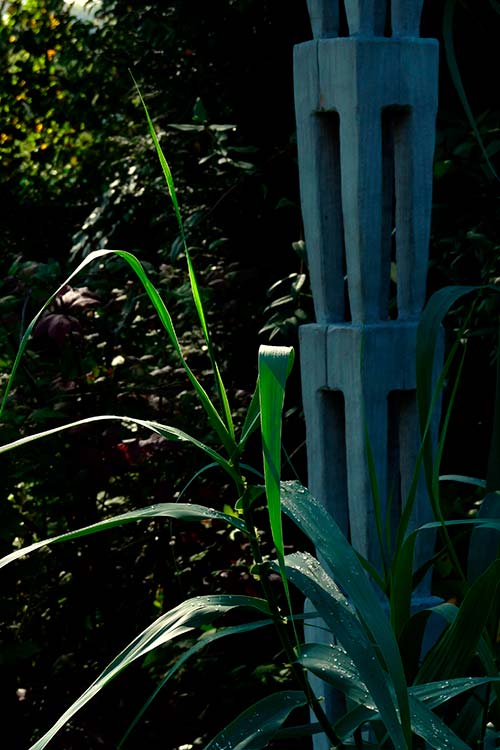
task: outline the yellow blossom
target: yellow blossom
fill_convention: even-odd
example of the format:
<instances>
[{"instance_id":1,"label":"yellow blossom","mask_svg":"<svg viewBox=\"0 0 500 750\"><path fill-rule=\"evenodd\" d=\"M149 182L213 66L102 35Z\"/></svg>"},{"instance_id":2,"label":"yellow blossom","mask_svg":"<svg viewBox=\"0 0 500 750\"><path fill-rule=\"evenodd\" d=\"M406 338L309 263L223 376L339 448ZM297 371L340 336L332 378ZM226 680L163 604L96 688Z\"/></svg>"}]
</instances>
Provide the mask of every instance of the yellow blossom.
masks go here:
<instances>
[{"instance_id":1,"label":"yellow blossom","mask_svg":"<svg viewBox=\"0 0 500 750\"><path fill-rule=\"evenodd\" d=\"M48 49L46 52L47 57L50 63L51 60L52 62L52 60L56 54L56 50L54 49Z\"/></svg>"},{"instance_id":2,"label":"yellow blossom","mask_svg":"<svg viewBox=\"0 0 500 750\"><path fill-rule=\"evenodd\" d=\"M44 127L43 123L37 123L35 126L35 130L38 134L39 133L44 129Z\"/></svg>"}]
</instances>

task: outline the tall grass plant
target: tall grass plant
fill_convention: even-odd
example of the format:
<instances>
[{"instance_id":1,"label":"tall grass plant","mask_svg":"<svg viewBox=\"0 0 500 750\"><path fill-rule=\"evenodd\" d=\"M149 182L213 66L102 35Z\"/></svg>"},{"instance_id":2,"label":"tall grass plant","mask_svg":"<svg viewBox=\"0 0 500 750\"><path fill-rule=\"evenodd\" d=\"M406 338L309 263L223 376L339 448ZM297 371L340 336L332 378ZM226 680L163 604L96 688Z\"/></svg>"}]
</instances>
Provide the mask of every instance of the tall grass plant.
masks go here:
<instances>
[{"instance_id":1,"label":"tall grass plant","mask_svg":"<svg viewBox=\"0 0 500 750\"><path fill-rule=\"evenodd\" d=\"M146 519L173 519L177 522L219 521L246 537L254 558L253 574L262 587L262 597L222 594L192 597L160 616L127 644L49 729L31 745L30 750L43 750L70 719L134 662L141 661L154 650L190 634L207 632L174 663L118 743L125 748L137 723L172 676L203 648L218 639L271 627L275 628L284 661L293 671L297 689L277 691L253 704L204 745L207 750L258 750L281 738L325 732L332 748L377 746L405 750L425 745L436 750L487 747L499 734L500 678L498 668L499 611L497 541L484 550L484 534L498 534L498 433L495 429L485 499L478 517L463 521L446 521L440 502L440 459L446 434L445 428L435 454L429 437L432 412L460 346L452 347L436 389L432 384L433 358L441 324L448 309L458 300L477 291L471 288L444 289L432 298L420 322L417 367L422 444L412 490L406 502L391 559L382 576L355 552L332 518L299 482L281 482L281 427L286 381L293 363L292 348L263 346L259 349L257 386L240 429L234 424L228 396L218 364L186 238L172 175L148 112L144 104L149 131L160 162L180 232L195 307L214 380L213 392L201 383L184 356L170 312L137 257L128 252L104 250L92 252L60 286L26 328L2 400L2 411L7 408L9 394L33 330L48 306L87 265L117 257L126 262L142 284L214 433L214 440L204 442L188 432L160 422L123 415L99 415L19 438L0 447L0 453L26 447L61 431L108 420L150 431L170 441L188 443L206 455L206 471L215 465L224 471L234 489L234 512L225 512L189 503L161 503L111 517L97 523L17 549L0 561L2 568L46 546L67 542ZM414 569L414 549L418 536L437 529L440 543L463 578L465 595L460 603L444 602L423 612L412 613L411 596L419 574ZM423 465L436 521L408 534L408 526L418 475ZM316 675L346 696L347 712L341 716L326 716L321 698L313 693L308 675ZM285 513L313 544L319 559L304 551L286 554L281 513ZM269 561L263 553L254 511L260 498L265 500L277 560ZM260 428L263 474L244 463L247 442ZM302 620L319 621L325 624L328 645L303 642ZM467 567L457 557L451 533L456 525L471 531ZM421 651L428 618L441 618L444 631L426 654ZM312 610L302 614L293 611L291 587L296 588L311 604ZM305 726L293 723L294 711L308 705L316 720ZM238 625L218 623L231 610L249 614ZM277 573L284 593L278 598L269 578ZM471 482L478 480L456 476L454 481ZM378 518L381 529L386 519Z\"/></svg>"}]
</instances>

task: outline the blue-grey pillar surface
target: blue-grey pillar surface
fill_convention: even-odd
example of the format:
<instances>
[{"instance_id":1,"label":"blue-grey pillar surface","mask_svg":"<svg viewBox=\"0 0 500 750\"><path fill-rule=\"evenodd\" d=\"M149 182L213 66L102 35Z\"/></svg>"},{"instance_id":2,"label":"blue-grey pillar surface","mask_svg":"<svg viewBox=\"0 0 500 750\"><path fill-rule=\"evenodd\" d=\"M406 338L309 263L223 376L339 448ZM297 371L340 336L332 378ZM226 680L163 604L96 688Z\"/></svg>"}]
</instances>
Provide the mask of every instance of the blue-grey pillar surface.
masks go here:
<instances>
[{"instance_id":1,"label":"blue-grey pillar surface","mask_svg":"<svg viewBox=\"0 0 500 750\"><path fill-rule=\"evenodd\" d=\"M344 0L349 35L339 37L339 0L307 0L314 39L295 47L295 99L302 213L317 323L301 327L302 388L307 432L309 489L330 511L358 551L379 567L380 560L366 443L368 437L373 454L382 509L395 529L413 475L419 446L415 372L416 330L425 299L430 221L438 71L438 42L418 37L423 0L392 0L388 10L386 0ZM413 528L431 518L424 482L420 482L411 522ZM425 581L418 594L425 599L429 594ZM328 747L320 737L315 747ZM421 559L433 551L420 549Z\"/></svg>"}]
</instances>

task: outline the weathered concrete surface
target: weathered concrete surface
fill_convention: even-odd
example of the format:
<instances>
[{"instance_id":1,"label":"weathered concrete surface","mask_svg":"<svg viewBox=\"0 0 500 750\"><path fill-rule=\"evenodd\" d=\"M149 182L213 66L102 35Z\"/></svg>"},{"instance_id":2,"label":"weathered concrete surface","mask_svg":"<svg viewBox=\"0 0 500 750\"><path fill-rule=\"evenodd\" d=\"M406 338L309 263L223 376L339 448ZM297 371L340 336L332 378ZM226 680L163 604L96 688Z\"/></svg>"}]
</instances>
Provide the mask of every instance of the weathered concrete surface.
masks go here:
<instances>
[{"instance_id":1,"label":"weathered concrete surface","mask_svg":"<svg viewBox=\"0 0 500 750\"><path fill-rule=\"evenodd\" d=\"M349 36L339 37L339 1L308 0L314 40L295 47L295 97L302 211L317 324L301 327L302 388L307 432L309 489L323 502L359 552L380 568L381 556L375 521L367 441L372 451L382 512L388 515L394 532L411 483L419 447L415 369L416 330L425 299L432 192L432 173L437 102L438 42L418 37L423 0L392 0L389 13L385 0L344 0ZM421 477L410 524L412 528L430 519L429 503ZM334 713L339 699L319 685L329 711ZM419 606L429 595L427 580L418 592ZM326 738L315 738L315 750L328 747ZM418 551L421 560L431 554L429 544ZM391 286L396 289L396 305L389 308Z\"/></svg>"}]
</instances>

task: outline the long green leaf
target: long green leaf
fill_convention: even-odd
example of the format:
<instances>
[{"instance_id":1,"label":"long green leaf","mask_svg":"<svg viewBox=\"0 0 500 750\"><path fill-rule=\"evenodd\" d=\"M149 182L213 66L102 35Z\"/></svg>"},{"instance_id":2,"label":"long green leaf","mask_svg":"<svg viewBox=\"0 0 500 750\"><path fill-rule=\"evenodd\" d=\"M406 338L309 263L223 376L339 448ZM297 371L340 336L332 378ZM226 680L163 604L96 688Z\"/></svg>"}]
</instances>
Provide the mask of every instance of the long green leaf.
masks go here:
<instances>
[{"instance_id":1,"label":"long green leaf","mask_svg":"<svg viewBox=\"0 0 500 750\"><path fill-rule=\"evenodd\" d=\"M164 503L150 506L115 516L88 526L50 538L39 541L15 551L0 559L0 568L45 546L71 540L90 535L127 524L145 519L159 518L163 517L193 521L208 519L223 521L248 535L248 531L242 519L210 508L193 504L175 503Z\"/></svg>"},{"instance_id":2,"label":"long green leaf","mask_svg":"<svg viewBox=\"0 0 500 750\"><path fill-rule=\"evenodd\" d=\"M453 733L451 737L438 720L436 728L436 716L429 711L436 708L463 693L492 682L497 682L500 678L490 677L470 677L442 681L421 685L413 686L409 688L412 723L412 731L427 740L430 746L435 747L440 750L445 747L464 747L462 741ZM358 706L343 716L335 725L335 730L342 739L348 738L363 724L369 721L380 721L380 715L373 707L373 703L370 699L366 701L360 700ZM339 683L331 675L327 664L326 671L321 674L322 678L339 687ZM355 700L356 693L361 699L363 691L359 690L349 694ZM422 710L422 705L426 707L426 711ZM354 673L353 680L357 679Z\"/></svg>"},{"instance_id":3,"label":"long green leaf","mask_svg":"<svg viewBox=\"0 0 500 750\"><path fill-rule=\"evenodd\" d=\"M98 250L89 254L48 299L29 324L22 338L7 385L5 389L0 407L0 417L4 408L22 357L34 328L43 313L62 290L87 266L97 260L115 255L126 261L139 278L165 329L186 373L198 396L207 414L210 424L218 434L220 439L230 456L235 452L235 443L203 387L199 382L184 358L171 317L159 293L150 281L139 260L132 254L125 251L113 250Z\"/></svg>"},{"instance_id":4,"label":"long green leaf","mask_svg":"<svg viewBox=\"0 0 500 750\"><path fill-rule=\"evenodd\" d=\"M407 611L407 617L399 619L395 625L396 636L399 637L408 619L410 611L415 543L419 534L439 529L457 526L471 526L477 528L500 530L500 519L479 517L472 519L433 522L423 525L409 534L400 549L392 572L391 597L399 602L399 612Z\"/></svg>"},{"instance_id":5,"label":"long green leaf","mask_svg":"<svg viewBox=\"0 0 500 750\"><path fill-rule=\"evenodd\" d=\"M260 409L261 433L266 497L272 537L278 558L279 569L290 613L292 608L287 579L284 568L284 546L280 498L282 413L284 402L286 381L293 364L294 354L293 347L264 346L259 347L258 366L258 382ZM298 638L295 632L297 643Z\"/></svg>"},{"instance_id":6,"label":"long green leaf","mask_svg":"<svg viewBox=\"0 0 500 750\"><path fill-rule=\"evenodd\" d=\"M307 704L307 700L301 691L282 691L273 694L257 702L241 714L206 745L204 750L261 750L265 748L292 711Z\"/></svg>"},{"instance_id":7,"label":"long green leaf","mask_svg":"<svg viewBox=\"0 0 500 750\"><path fill-rule=\"evenodd\" d=\"M43 438L80 426L100 421L119 421L124 423L137 425L147 429L171 441L188 442L203 451L230 475L235 481L239 483L239 475L231 464L218 453L200 441L179 429L155 422L126 416L110 415L99 415L79 420L24 437L12 442L0 446L0 453L6 452Z\"/></svg>"},{"instance_id":8,"label":"long green leaf","mask_svg":"<svg viewBox=\"0 0 500 750\"><path fill-rule=\"evenodd\" d=\"M213 595L204 597L196 597L181 604L159 618L149 626L115 657L99 676L76 701L72 704L40 739L31 746L30 750L43 750L60 729L116 676L137 659L141 658L154 649L204 624L212 622L216 618L235 608L251 608L268 614L266 601L243 596L233 596Z\"/></svg>"},{"instance_id":9,"label":"long green leaf","mask_svg":"<svg viewBox=\"0 0 500 750\"><path fill-rule=\"evenodd\" d=\"M187 363L183 354L169 313L158 292L149 280L137 258L131 254L124 251L115 251L115 253L126 260L136 273L145 288L148 295L167 332L185 371L204 407L211 424L219 436L231 457L236 449L232 427L228 430L205 390L199 382Z\"/></svg>"},{"instance_id":10,"label":"long green leaf","mask_svg":"<svg viewBox=\"0 0 500 750\"><path fill-rule=\"evenodd\" d=\"M393 696L393 684L389 674L382 668L376 648L368 637L366 632L351 606L339 589L317 561L307 553L296 553L285 557L286 575L314 605L319 615L324 621L332 633L332 637L339 641L358 670L361 679L369 691L396 748L409 748L410 744L405 737L397 712Z\"/></svg>"},{"instance_id":11,"label":"long green leaf","mask_svg":"<svg viewBox=\"0 0 500 750\"><path fill-rule=\"evenodd\" d=\"M293 349L289 347L281 347L261 346L259 350L259 395L265 483L270 521L273 541L277 550L278 558L282 561L284 554L284 548L282 528L280 493L281 463L281 425L285 391L285 384L293 362Z\"/></svg>"},{"instance_id":12,"label":"long green leaf","mask_svg":"<svg viewBox=\"0 0 500 750\"><path fill-rule=\"evenodd\" d=\"M315 545L318 555L328 567L336 581L354 605L366 630L377 647L377 651L393 680L403 727L409 744L410 728L408 698L404 670L395 637L380 599L370 581L355 552L342 533L332 517L320 503L299 482L281 482L281 497L283 510L287 514Z\"/></svg>"},{"instance_id":13,"label":"long green leaf","mask_svg":"<svg viewBox=\"0 0 500 750\"><path fill-rule=\"evenodd\" d=\"M194 645L182 653L159 683L151 695L141 708L128 728L126 732L118 744L118 748L122 748L130 734L140 721L148 709L165 685L173 676L192 656L216 641L234 634L238 635L260 629L273 624L273 619L269 619L257 621L236 626L220 628L213 633L203 634Z\"/></svg>"},{"instance_id":14,"label":"long green leaf","mask_svg":"<svg viewBox=\"0 0 500 750\"><path fill-rule=\"evenodd\" d=\"M185 232L173 178L170 168L160 144L147 107L135 79L133 79L141 103L144 109L150 134L160 162L174 210L187 262L190 281L193 298L212 366L217 388L222 405L228 431L234 443L234 429L230 407L228 401L227 395L215 357L212 343L194 270L186 240Z\"/></svg>"}]
</instances>

